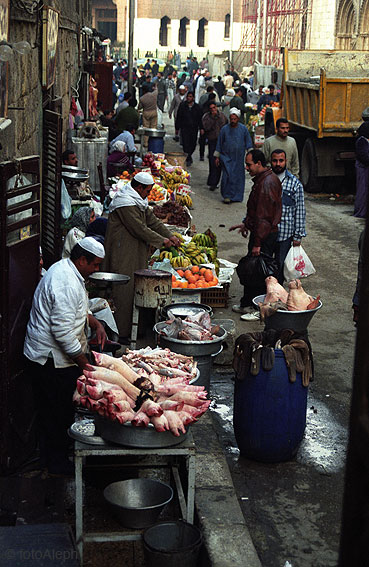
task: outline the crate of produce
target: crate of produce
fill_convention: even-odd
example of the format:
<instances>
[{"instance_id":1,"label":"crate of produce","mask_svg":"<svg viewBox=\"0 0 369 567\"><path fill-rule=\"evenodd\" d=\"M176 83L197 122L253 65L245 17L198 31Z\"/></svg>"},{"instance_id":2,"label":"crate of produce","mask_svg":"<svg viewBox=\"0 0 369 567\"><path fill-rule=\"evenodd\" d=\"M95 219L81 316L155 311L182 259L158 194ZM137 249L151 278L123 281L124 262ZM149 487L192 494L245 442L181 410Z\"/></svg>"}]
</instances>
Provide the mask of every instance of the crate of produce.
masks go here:
<instances>
[{"instance_id":1,"label":"crate of produce","mask_svg":"<svg viewBox=\"0 0 369 567\"><path fill-rule=\"evenodd\" d=\"M211 307L217 308L227 307L228 305L230 283L225 283L220 287L210 288L205 290L201 292L201 303L205 304Z\"/></svg>"}]
</instances>

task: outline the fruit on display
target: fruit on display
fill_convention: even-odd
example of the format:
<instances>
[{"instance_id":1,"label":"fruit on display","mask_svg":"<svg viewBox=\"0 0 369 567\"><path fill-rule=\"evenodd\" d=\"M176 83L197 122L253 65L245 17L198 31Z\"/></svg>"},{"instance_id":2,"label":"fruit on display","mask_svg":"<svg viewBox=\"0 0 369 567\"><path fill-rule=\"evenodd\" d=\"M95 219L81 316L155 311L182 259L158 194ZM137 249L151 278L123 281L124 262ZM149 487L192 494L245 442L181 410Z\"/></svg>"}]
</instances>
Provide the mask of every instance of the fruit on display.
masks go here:
<instances>
[{"instance_id":1,"label":"fruit on display","mask_svg":"<svg viewBox=\"0 0 369 567\"><path fill-rule=\"evenodd\" d=\"M175 190L179 185L188 184L190 180L190 174L179 166L175 167L176 168L170 167L167 168L163 167L160 170L160 176L164 184L168 189Z\"/></svg>"},{"instance_id":2,"label":"fruit on display","mask_svg":"<svg viewBox=\"0 0 369 567\"><path fill-rule=\"evenodd\" d=\"M154 257L156 261L162 261L169 258L171 264L174 269L179 269L211 263L215 265L215 271L218 276L219 272L219 261L217 258L217 244L216 235L208 229L205 233L201 233L195 234L190 242L186 243L184 238L178 232L173 233L180 241L180 246L177 248L171 247L170 249L166 248L161 248L159 256Z\"/></svg>"},{"instance_id":3,"label":"fruit on display","mask_svg":"<svg viewBox=\"0 0 369 567\"><path fill-rule=\"evenodd\" d=\"M171 201L169 201L161 206L157 205L153 207L153 211L155 215L165 223L170 225L174 225L180 227L185 227L189 226L190 218L188 213L180 203Z\"/></svg>"},{"instance_id":4,"label":"fruit on display","mask_svg":"<svg viewBox=\"0 0 369 567\"><path fill-rule=\"evenodd\" d=\"M150 202L156 202L165 200L166 196L166 190L164 190L161 186L156 183L155 183L152 188L148 196L149 203Z\"/></svg>"},{"instance_id":5,"label":"fruit on display","mask_svg":"<svg viewBox=\"0 0 369 567\"><path fill-rule=\"evenodd\" d=\"M129 181L131 177L131 175L128 171L124 171L119 177L121 179L127 180Z\"/></svg>"},{"instance_id":6,"label":"fruit on display","mask_svg":"<svg viewBox=\"0 0 369 567\"><path fill-rule=\"evenodd\" d=\"M143 158L143 165L147 167L150 167L151 173L154 176L158 177L160 174L160 172L156 162L155 157L151 152L147 152Z\"/></svg>"},{"instance_id":7,"label":"fruit on display","mask_svg":"<svg viewBox=\"0 0 369 567\"><path fill-rule=\"evenodd\" d=\"M193 267L183 270L178 270L178 276L184 280L179 280L174 276L172 276L172 288L187 289L207 288L216 286L218 283L218 278L213 274L212 270L204 267L200 268L199 266L191 266Z\"/></svg>"},{"instance_id":8,"label":"fruit on display","mask_svg":"<svg viewBox=\"0 0 369 567\"><path fill-rule=\"evenodd\" d=\"M191 209L193 208L193 202L191 196L188 194L178 194L177 192L176 197L176 201L180 203L181 205L186 206Z\"/></svg>"}]
</instances>

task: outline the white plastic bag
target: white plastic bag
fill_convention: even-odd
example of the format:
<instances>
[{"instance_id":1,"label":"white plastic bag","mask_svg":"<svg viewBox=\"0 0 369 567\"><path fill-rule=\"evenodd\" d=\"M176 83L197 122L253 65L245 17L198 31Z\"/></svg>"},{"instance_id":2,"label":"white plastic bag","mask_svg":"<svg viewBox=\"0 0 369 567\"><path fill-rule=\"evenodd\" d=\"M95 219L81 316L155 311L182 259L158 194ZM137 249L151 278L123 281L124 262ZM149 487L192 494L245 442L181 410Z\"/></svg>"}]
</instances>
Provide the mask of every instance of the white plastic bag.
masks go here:
<instances>
[{"instance_id":1,"label":"white plastic bag","mask_svg":"<svg viewBox=\"0 0 369 567\"><path fill-rule=\"evenodd\" d=\"M311 261L302 246L291 246L284 263L284 278L288 281L298 278L302 278L307 277L315 273L316 271Z\"/></svg>"}]
</instances>

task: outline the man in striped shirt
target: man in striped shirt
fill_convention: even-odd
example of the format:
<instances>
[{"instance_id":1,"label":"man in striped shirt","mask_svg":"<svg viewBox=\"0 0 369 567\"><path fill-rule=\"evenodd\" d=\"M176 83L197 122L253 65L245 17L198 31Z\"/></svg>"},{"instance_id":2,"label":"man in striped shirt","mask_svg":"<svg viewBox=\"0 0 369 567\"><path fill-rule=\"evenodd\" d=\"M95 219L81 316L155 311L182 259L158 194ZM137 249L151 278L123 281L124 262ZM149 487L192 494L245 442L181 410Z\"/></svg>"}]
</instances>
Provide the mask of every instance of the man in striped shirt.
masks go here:
<instances>
[{"instance_id":1,"label":"man in striped shirt","mask_svg":"<svg viewBox=\"0 0 369 567\"><path fill-rule=\"evenodd\" d=\"M278 227L278 232L276 252L276 258L280 267L278 278L279 283L283 284L284 279L283 272L284 261L291 246L300 246L302 237L306 236L305 227L305 222L306 214L304 200L304 191L301 183L298 178L288 171L287 167L285 150L277 149L271 153L271 166L272 170L280 179L282 186L282 214L280 223Z\"/></svg>"}]
</instances>

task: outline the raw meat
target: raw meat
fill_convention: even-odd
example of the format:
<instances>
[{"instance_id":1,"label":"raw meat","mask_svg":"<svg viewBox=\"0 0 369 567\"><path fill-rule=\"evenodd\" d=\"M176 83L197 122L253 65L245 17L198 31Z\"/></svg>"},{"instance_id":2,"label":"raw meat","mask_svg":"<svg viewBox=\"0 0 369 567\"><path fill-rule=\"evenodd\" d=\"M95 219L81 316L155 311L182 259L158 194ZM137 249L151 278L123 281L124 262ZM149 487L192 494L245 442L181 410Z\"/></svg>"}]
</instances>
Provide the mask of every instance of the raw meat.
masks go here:
<instances>
[{"instance_id":1,"label":"raw meat","mask_svg":"<svg viewBox=\"0 0 369 567\"><path fill-rule=\"evenodd\" d=\"M163 432L170 429L169 424L167 418L164 413L160 416L153 416L149 419L154 426L157 432Z\"/></svg>"},{"instance_id":2,"label":"raw meat","mask_svg":"<svg viewBox=\"0 0 369 567\"><path fill-rule=\"evenodd\" d=\"M267 291L265 298L263 303L265 304L269 303L273 303L280 300L284 303L287 303L288 292L284 288L283 286L279 284L278 280L272 276L268 276L265 280Z\"/></svg>"},{"instance_id":3,"label":"raw meat","mask_svg":"<svg viewBox=\"0 0 369 567\"><path fill-rule=\"evenodd\" d=\"M177 412L169 410L165 410L163 415L165 416L168 422L169 428L172 433L176 436L180 436L180 433L186 433L186 430L183 422L179 414L181 412Z\"/></svg>"},{"instance_id":4,"label":"raw meat","mask_svg":"<svg viewBox=\"0 0 369 567\"><path fill-rule=\"evenodd\" d=\"M299 279L293 280L289 283L289 292L287 300L287 307L289 311L302 311L307 309L309 305L314 301L312 297L307 294L304 290L300 281Z\"/></svg>"}]
</instances>

